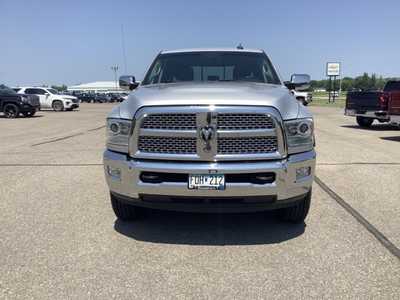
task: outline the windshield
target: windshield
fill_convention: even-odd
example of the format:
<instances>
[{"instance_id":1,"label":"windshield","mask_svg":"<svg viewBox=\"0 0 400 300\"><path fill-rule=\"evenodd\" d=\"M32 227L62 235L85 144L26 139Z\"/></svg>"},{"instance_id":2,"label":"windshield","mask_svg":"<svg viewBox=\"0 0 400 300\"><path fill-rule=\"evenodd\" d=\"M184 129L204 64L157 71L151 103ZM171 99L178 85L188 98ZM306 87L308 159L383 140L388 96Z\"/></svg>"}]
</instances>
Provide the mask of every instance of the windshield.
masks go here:
<instances>
[{"instance_id":1,"label":"windshield","mask_svg":"<svg viewBox=\"0 0 400 300\"><path fill-rule=\"evenodd\" d=\"M12 89L2 84L0 84L0 93L3 94L16 94L16 92Z\"/></svg>"},{"instance_id":2,"label":"windshield","mask_svg":"<svg viewBox=\"0 0 400 300\"><path fill-rule=\"evenodd\" d=\"M387 92L400 91L400 81L388 81L386 85L385 86L384 91Z\"/></svg>"},{"instance_id":3,"label":"windshield","mask_svg":"<svg viewBox=\"0 0 400 300\"><path fill-rule=\"evenodd\" d=\"M161 54L152 65L142 84L143 85L163 83L186 82L225 81L243 81L264 83L277 84L281 84L280 80L271 63L264 53L253 53L249 52L245 53L235 52L191 52L188 53Z\"/></svg>"},{"instance_id":4,"label":"windshield","mask_svg":"<svg viewBox=\"0 0 400 300\"><path fill-rule=\"evenodd\" d=\"M59 92L57 90L53 89L48 89L48 91L52 94L59 94Z\"/></svg>"}]
</instances>

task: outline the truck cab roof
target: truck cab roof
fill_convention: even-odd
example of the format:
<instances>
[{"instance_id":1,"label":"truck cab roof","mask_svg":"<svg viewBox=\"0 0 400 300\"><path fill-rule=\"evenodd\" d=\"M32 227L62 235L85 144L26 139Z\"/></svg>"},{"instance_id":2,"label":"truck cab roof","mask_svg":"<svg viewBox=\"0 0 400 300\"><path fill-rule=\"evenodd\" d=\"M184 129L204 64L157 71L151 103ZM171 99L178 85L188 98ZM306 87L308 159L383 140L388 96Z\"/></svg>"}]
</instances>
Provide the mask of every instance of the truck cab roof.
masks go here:
<instances>
[{"instance_id":1,"label":"truck cab roof","mask_svg":"<svg viewBox=\"0 0 400 300\"><path fill-rule=\"evenodd\" d=\"M187 49L165 50L161 51L161 54L185 53L196 52L235 52L244 53L248 52L253 53L263 53L264 51L260 49L248 49L228 48L189 48Z\"/></svg>"}]
</instances>

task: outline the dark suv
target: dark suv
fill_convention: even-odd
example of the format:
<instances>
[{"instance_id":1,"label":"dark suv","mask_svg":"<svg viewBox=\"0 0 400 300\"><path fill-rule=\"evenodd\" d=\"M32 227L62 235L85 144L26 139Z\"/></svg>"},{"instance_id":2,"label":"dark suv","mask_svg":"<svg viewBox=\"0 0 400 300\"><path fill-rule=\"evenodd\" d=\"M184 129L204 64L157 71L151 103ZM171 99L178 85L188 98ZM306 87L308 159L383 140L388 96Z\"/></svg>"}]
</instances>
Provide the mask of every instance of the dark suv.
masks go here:
<instances>
[{"instance_id":1,"label":"dark suv","mask_svg":"<svg viewBox=\"0 0 400 300\"><path fill-rule=\"evenodd\" d=\"M16 118L21 114L26 117L32 117L40 107L39 97L35 95L16 94L15 90L11 89L4 85L0 85L0 112L3 112L6 118Z\"/></svg>"}]
</instances>

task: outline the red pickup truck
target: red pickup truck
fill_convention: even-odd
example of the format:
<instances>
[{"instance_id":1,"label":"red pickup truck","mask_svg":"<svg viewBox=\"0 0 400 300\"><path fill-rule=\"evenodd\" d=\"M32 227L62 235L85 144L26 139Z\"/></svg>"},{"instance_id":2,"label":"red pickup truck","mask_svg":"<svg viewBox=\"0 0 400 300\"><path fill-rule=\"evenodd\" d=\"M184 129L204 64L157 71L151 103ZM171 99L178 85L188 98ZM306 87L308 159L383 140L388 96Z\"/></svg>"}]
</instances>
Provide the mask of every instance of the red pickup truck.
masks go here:
<instances>
[{"instance_id":1,"label":"red pickup truck","mask_svg":"<svg viewBox=\"0 0 400 300\"><path fill-rule=\"evenodd\" d=\"M388 81L382 91L373 91L351 92L347 94L345 110L345 115L350 116L355 116L358 124L362 127L370 127L375 119L382 123L387 122L397 125L400 125L400 80L398 81Z\"/></svg>"}]
</instances>

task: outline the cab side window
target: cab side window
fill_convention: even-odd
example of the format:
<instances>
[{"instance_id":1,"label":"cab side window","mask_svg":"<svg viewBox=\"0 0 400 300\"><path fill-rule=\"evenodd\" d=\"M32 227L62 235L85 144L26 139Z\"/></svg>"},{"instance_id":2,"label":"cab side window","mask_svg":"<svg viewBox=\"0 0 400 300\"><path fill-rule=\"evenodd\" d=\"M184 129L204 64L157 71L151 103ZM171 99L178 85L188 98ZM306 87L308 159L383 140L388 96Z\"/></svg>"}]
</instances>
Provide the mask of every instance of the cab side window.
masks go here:
<instances>
[{"instance_id":1,"label":"cab side window","mask_svg":"<svg viewBox=\"0 0 400 300\"><path fill-rule=\"evenodd\" d=\"M43 95L47 92L46 91L42 89L34 88L29 88L25 90L25 94Z\"/></svg>"},{"instance_id":2,"label":"cab side window","mask_svg":"<svg viewBox=\"0 0 400 300\"><path fill-rule=\"evenodd\" d=\"M27 94L35 94L35 90L37 89L33 89L29 88L30 89L26 89L24 93Z\"/></svg>"},{"instance_id":3,"label":"cab side window","mask_svg":"<svg viewBox=\"0 0 400 300\"><path fill-rule=\"evenodd\" d=\"M43 95L47 93L45 90L41 89L36 89L36 94L39 95Z\"/></svg>"}]
</instances>

